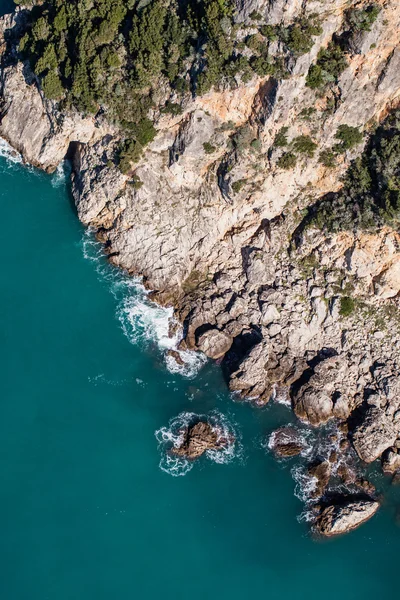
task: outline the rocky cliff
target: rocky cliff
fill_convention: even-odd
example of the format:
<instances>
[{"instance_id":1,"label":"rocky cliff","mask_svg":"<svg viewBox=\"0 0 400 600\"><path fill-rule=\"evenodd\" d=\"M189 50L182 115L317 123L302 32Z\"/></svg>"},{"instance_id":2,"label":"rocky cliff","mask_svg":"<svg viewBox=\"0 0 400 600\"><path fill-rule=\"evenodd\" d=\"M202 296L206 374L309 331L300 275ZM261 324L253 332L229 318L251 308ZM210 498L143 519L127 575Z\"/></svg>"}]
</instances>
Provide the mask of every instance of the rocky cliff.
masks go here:
<instances>
[{"instance_id":1,"label":"rocky cliff","mask_svg":"<svg viewBox=\"0 0 400 600\"><path fill-rule=\"evenodd\" d=\"M308 207L315 207L323 196L328 204L342 186L341 178L353 160L361 154L377 127L398 105L400 97L400 4L395 0L375 2L374 20L357 28L352 24L349 10L368 11L371 4L355 1L242 0L236 3L239 34L244 39L258 34L250 15L256 11L264 23L285 26L300 18L318 18L322 30L309 51L300 55L285 50L279 40L269 41L269 54L285 61L285 76L254 76L235 85L223 85L201 96L186 96L176 116L152 109L157 134L142 156L124 175L114 160L121 133L100 114L90 118L45 99L37 80L6 43L23 18L23 10L1 21L3 60L1 75L0 135L19 151L27 162L51 172L68 153L74 157L73 192L80 220L95 230L112 263L142 277L157 302L173 305L184 327L181 348L197 349L220 361L232 392L262 405L275 398L290 402L299 420L314 427L330 422L343 422L354 450L362 461L372 462L390 447L397 455L400 433L400 403L399 384L400 344L398 311L400 284L400 237L395 227L385 223L367 231L359 227L329 231L305 220ZM338 47L345 60L341 71L330 77L331 62ZM316 88L310 76L323 73L327 80ZM349 142L342 131L363 133ZM323 524L337 515L334 509L324 513ZM345 443L338 450L337 465L348 448ZM365 512L372 515L378 505Z\"/></svg>"}]
</instances>

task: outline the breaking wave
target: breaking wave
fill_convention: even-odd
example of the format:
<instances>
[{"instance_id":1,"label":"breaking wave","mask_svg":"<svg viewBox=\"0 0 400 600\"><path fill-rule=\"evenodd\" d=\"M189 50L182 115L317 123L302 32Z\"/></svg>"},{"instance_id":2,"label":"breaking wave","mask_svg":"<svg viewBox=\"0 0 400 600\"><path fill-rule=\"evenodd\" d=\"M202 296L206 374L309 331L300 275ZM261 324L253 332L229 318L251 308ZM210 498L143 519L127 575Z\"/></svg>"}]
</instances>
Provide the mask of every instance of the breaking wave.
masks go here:
<instances>
[{"instance_id":1,"label":"breaking wave","mask_svg":"<svg viewBox=\"0 0 400 600\"><path fill-rule=\"evenodd\" d=\"M84 257L96 264L96 269L102 279L110 282L110 289L117 302L117 316L124 334L132 344L147 347L156 346L162 354L165 365L171 373L177 373L188 378L193 378L205 363L207 359L204 355L190 351L184 351L177 348L182 336L182 329L180 325L173 317L173 309L160 306L149 299L149 293L143 285L140 278L130 277L118 269L107 264L105 260L101 244L97 241L89 228L84 235L82 244Z\"/></svg>"},{"instance_id":2,"label":"breaking wave","mask_svg":"<svg viewBox=\"0 0 400 600\"><path fill-rule=\"evenodd\" d=\"M0 138L0 157L5 158L9 164L19 164L23 162L21 155L13 148L11 146L5 139Z\"/></svg>"},{"instance_id":3,"label":"breaking wave","mask_svg":"<svg viewBox=\"0 0 400 600\"><path fill-rule=\"evenodd\" d=\"M156 431L155 435L161 455L159 466L161 470L175 477L186 475L193 467L196 461L191 461L184 457L178 456L171 454L171 448L177 448L182 444L187 427L201 420L206 420L218 433L218 440L224 440L224 444L218 449L208 450L203 454L206 458L218 464L227 464L231 462L235 459L241 459L243 456L243 448L239 434L233 422L219 411L215 410L206 415L197 414L192 412L184 412L173 418L169 422L168 426L163 427Z\"/></svg>"}]
</instances>

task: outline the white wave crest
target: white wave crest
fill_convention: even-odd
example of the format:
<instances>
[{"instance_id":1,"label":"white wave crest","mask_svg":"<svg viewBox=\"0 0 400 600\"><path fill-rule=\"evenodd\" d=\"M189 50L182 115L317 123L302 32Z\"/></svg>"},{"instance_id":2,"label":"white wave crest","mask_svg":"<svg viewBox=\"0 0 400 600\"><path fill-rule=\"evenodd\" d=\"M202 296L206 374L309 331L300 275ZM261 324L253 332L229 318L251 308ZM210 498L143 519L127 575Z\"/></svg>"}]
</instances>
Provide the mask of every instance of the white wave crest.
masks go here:
<instances>
[{"instance_id":1,"label":"white wave crest","mask_svg":"<svg viewBox=\"0 0 400 600\"><path fill-rule=\"evenodd\" d=\"M70 169L68 161L63 161L58 165L56 171L52 174L51 185L56 188L64 186L70 173Z\"/></svg>"},{"instance_id":2,"label":"white wave crest","mask_svg":"<svg viewBox=\"0 0 400 600\"><path fill-rule=\"evenodd\" d=\"M143 285L140 278L130 277L120 270L107 264L105 260L102 245L96 241L93 232L89 228L83 236L82 244L84 257L96 264L96 270L101 278L110 282L110 290L118 302L117 309L117 316L124 334L132 344L143 346L156 345L162 354L167 368L171 373L176 373L188 378L193 378L205 363L207 359L204 355L195 352L178 350L177 348L182 336L182 329L179 323L173 318L173 309L160 306L149 299L149 293ZM168 352L172 350L178 353L178 361Z\"/></svg>"},{"instance_id":3,"label":"white wave crest","mask_svg":"<svg viewBox=\"0 0 400 600\"><path fill-rule=\"evenodd\" d=\"M22 156L4 139L0 138L0 157L7 159L8 163L19 164L23 162Z\"/></svg>"},{"instance_id":4,"label":"white wave crest","mask_svg":"<svg viewBox=\"0 0 400 600\"><path fill-rule=\"evenodd\" d=\"M220 449L207 450L204 455L208 459L218 464L227 464L243 456L243 447L240 439L231 421L224 415L215 410L206 415L203 415L190 412L184 412L170 420L168 426L160 428L155 434L161 454L160 464L159 462L160 469L173 476L183 476L192 469L194 465L194 461L189 461L186 457L175 456L171 453L171 449L180 447L183 441L183 437L187 428L192 424L200 420L207 420L218 434L218 441L222 441Z\"/></svg>"}]
</instances>

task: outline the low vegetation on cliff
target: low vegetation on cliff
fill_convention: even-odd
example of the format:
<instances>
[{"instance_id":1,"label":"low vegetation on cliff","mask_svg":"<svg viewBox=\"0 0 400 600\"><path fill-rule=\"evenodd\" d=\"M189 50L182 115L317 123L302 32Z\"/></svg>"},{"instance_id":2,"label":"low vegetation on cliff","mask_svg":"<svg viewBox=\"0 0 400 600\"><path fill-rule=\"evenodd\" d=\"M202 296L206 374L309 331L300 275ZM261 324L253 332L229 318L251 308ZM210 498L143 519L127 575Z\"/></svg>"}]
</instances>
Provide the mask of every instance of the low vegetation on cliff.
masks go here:
<instances>
[{"instance_id":1,"label":"low vegetation on cliff","mask_svg":"<svg viewBox=\"0 0 400 600\"><path fill-rule=\"evenodd\" d=\"M358 229L374 230L383 225L389 225L396 228L400 228L400 110L391 114L372 136L363 154L352 163L344 179L343 189L336 196L324 199L310 209L309 214L306 218L307 224L312 224L329 232ZM360 134L353 129L343 125L338 135L345 148L360 141Z\"/></svg>"}]
</instances>

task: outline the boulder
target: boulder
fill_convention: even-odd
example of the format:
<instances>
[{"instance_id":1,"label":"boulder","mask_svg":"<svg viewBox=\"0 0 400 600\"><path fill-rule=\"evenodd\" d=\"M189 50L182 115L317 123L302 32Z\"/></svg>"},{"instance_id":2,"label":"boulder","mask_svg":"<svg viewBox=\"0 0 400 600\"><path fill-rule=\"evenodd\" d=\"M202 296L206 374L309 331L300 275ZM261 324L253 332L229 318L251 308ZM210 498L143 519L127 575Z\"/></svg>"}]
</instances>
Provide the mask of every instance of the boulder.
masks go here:
<instances>
[{"instance_id":1,"label":"boulder","mask_svg":"<svg viewBox=\"0 0 400 600\"><path fill-rule=\"evenodd\" d=\"M208 450L220 448L223 442L219 439L218 433L207 421L199 421L194 425L187 428L184 434L182 444L178 447L171 450L173 454L187 458L191 460L198 458Z\"/></svg>"},{"instance_id":2,"label":"boulder","mask_svg":"<svg viewBox=\"0 0 400 600\"><path fill-rule=\"evenodd\" d=\"M200 350L210 358L215 359L221 358L230 349L233 340L231 336L214 328L208 330L199 337L197 344L198 349Z\"/></svg>"},{"instance_id":3,"label":"boulder","mask_svg":"<svg viewBox=\"0 0 400 600\"><path fill-rule=\"evenodd\" d=\"M350 499L341 504L332 504L323 509L323 510L317 518L315 524L316 531L325 536L332 536L346 533L356 528L369 519L376 513L379 507L379 503L371 500L358 500Z\"/></svg>"},{"instance_id":4,"label":"boulder","mask_svg":"<svg viewBox=\"0 0 400 600\"><path fill-rule=\"evenodd\" d=\"M349 412L348 403L345 396L340 391L346 370L346 362L341 358L334 356L326 359L318 363L314 368L314 370L307 382L302 385L293 396L293 404L296 415L301 419L315 426L323 424L332 418L336 416L343 419L347 417ZM336 407L336 403L339 398L338 407Z\"/></svg>"},{"instance_id":5,"label":"boulder","mask_svg":"<svg viewBox=\"0 0 400 600\"><path fill-rule=\"evenodd\" d=\"M278 457L286 458L298 455L304 450L305 446L297 431L292 427L286 426L278 429L272 433L269 439L269 447L274 453Z\"/></svg>"},{"instance_id":6,"label":"boulder","mask_svg":"<svg viewBox=\"0 0 400 600\"><path fill-rule=\"evenodd\" d=\"M359 457L364 461L368 463L372 462L381 456L382 453L394 444L398 434L398 428L393 421L393 418L384 411L377 407L370 407L366 412L362 420L355 428L352 435L352 443Z\"/></svg>"},{"instance_id":7,"label":"boulder","mask_svg":"<svg viewBox=\"0 0 400 600\"><path fill-rule=\"evenodd\" d=\"M329 461L320 461L320 460L309 466L308 470L308 474L316 479L316 487L312 493L312 497L318 498L324 495L325 491L330 479L331 473L331 465Z\"/></svg>"},{"instance_id":8,"label":"boulder","mask_svg":"<svg viewBox=\"0 0 400 600\"><path fill-rule=\"evenodd\" d=\"M393 475L397 472L400 472L400 455L393 449L389 449L384 455L382 459L382 466L383 472L387 475Z\"/></svg>"}]
</instances>

